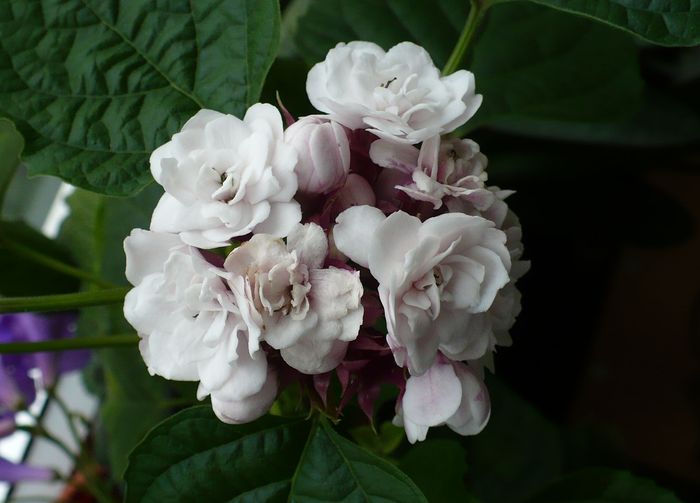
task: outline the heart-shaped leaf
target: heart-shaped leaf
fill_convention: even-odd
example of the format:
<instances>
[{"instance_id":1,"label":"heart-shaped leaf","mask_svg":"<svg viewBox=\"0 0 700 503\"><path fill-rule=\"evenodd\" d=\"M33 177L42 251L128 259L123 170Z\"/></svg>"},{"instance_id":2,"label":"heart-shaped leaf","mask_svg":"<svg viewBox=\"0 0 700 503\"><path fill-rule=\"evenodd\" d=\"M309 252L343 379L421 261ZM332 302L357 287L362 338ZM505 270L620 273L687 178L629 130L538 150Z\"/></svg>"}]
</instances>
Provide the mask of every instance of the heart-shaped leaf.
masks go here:
<instances>
[{"instance_id":1,"label":"heart-shaped leaf","mask_svg":"<svg viewBox=\"0 0 700 503\"><path fill-rule=\"evenodd\" d=\"M45 2L37 0L7 0L0 3L0 111L16 121L27 142L24 158L32 174L56 175L77 186L113 195L126 195L139 190L152 181L147 164L149 153L176 132L188 118L202 107L242 116L247 106L257 101L266 74L276 54L279 36L279 6L277 0L173 0L169 2L116 0L67 0L60 2Z\"/></svg>"}]
</instances>

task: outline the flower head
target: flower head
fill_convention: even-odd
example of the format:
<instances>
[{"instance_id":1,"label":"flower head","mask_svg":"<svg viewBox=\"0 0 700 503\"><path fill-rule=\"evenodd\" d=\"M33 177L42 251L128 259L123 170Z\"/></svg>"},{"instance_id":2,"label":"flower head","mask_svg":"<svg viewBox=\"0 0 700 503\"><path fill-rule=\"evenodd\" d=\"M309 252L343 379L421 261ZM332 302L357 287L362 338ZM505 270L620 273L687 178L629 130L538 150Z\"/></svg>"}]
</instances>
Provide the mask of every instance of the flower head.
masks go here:
<instances>
[{"instance_id":1,"label":"flower head","mask_svg":"<svg viewBox=\"0 0 700 503\"><path fill-rule=\"evenodd\" d=\"M494 202L495 196L484 184L487 178L485 170L487 162L486 157L480 152L478 144L468 139L445 139L435 136L423 142L420 150L411 145L400 144L381 139L374 142L371 147L370 154L372 161L383 167L397 170L406 175L406 184L398 184L395 188L405 193L414 199L431 203L435 209L442 208L443 200L460 199L480 210L485 210Z\"/></svg>"},{"instance_id":2,"label":"flower head","mask_svg":"<svg viewBox=\"0 0 700 503\"><path fill-rule=\"evenodd\" d=\"M135 229L124 243L127 259L127 278L135 287L127 295L124 306L125 317L134 326L141 337L140 350L150 372L171 379L199 382L198 398L202 399L211 394L216 413L232 422L250 421L263 414L271 404L276 392L276 384L268 384L269 379L274 381L274 375L268 371L266 354L248 341L248 328L238 308L225 271L207 261L199 250L183 243L176 235L152 232ZM273 386L275 391L270 398L268 390Z\"/></svg>"},{"instance_id":3,"label":"flower head","mask_svg":"<svg viewBox=\"0 0 700 503\"><path fill-rule=\"evenodd\" d=\"M301 218L299 206L293 198L297 190L297 180L294 170L297 158L296 151L283 140L282 119L276 108L266 104L255 104L248 110L243 120L211 110L201 110L185 124L181 132L174 135L171 141L156 149L150 157L151 170L156 181L164 187L165 192L154 212L150 227L153 231L180 233L185 243L202 248L212 248L224 246L234 237L247 235L252 232L262 232L284 237Z\"/></svg>"},{"instance_id":4,"label":"flower head","mask_svg":"<svg viewBox=\"0 0 700 503\"><path fill-rule=\"evenodd\" d=\"M329 51L324 61L315 65L309 73L306 86L309 99L317 110L330 114L330 118L352 129L365 129L381 138L397 142L413 144L422 142L433 136L450 132L464 123L475 113L481 103L481 95L475 95L474 75L464 69L442 78L426 50L410 42L400 43L386 52L375 43L355 41L346 44L341 43Z\"/></svg>"},{"instance_id":5,"label":"flower head","mask_svg":"<svg viewBox=\"0 0 700 503\"><path fill-rule=\"evenodd\" d=\"M259 334L259 338L278 350L286 363L302 373L315 374L326 372L336 367L345 354L347 343L357 337L363 316L362 298L362 286L357 272L332 267L323 268L328 251L327 239L322 229L316 224L297 225L290 234L286 244L281 240L265 234L257 234L232 252L226 260L225 269L236 278L243 278L243 290L237 290L239 306L248 306L248 325Z\"/></svg>"},{"instance_id":6,"label":"flower head","mask_svg":"<svg viewBox=\"0 0 700 503\"><path fill-rule=\"evenodd\" d=\"M379 284L379 293L385 312L388 331L388 341L393 350L397 364L408 367L412 375L421 375L434 363L438 350L454 360L479 359L488 349L489 331L474 315L489 310L499 290L509 282L510 255L505 245L506 235L486 219L462 214L445 214L422 221L399 210L386 218L377 208L358 206L347 210L339 216L333 231L335 244L340 251L357 263L368 268Z\"/></svg>"}]
</instances>

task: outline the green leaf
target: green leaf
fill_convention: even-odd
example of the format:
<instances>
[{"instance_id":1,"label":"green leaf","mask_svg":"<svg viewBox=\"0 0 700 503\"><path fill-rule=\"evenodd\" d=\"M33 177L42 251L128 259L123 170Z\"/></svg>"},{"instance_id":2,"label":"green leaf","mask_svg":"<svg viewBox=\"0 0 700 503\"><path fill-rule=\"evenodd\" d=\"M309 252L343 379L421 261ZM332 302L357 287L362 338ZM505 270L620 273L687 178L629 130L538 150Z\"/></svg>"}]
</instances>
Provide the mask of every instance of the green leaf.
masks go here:
<instances>
[{"instance_id":1,"label":"green leaf","mask_svg":"<svg viewBox=\"0 0 700 503\"><path fill-rule=\"evenodd\" d=\"M289 489L294 470L309 430L309 423L302 421L290 422L284 419L269 416L250 424L234 426L223 423L212 413L210 405L187 409L173 416L154 428L131 455L125 478L127 483L126 501L143 503L169 501L187 502L250 501L284 501Z\"/></svg>"},{"instance_id":2,"label":"green leaf","mask_svg":"<svg viewBox=\"0 0 700 503\"><path fill-rule=\"evenodd\" d=\"M336 433L325 421L321 421L312 431L306 448L301 457L291 489L290 500L295 502L318 503L331 501L336 502L377 502L414 503L427 502L425 497L407 475L386 461L368 452Z\"/></svg>"},{"instance_id":3,"label":"green leaf","mask_svg":"<svg viewBox=\"0 0 700 503\"><path fill-rule=\"evenodd\" d=\"M625 34L580 18L527 3L495 5L490 11L485 28L474 49L474 59L470 69L476 76L477 89L485 96L482 107L468 127L521 118L553 121L595 123L622 119L635 113L640 108L643 87L634 41Z\"/></svg>"},{"instance_id":4,"label":"green leaf","mask_svg":"<svg viewBox=\"0 0 700 503\"><path fill-rule=\"evenodd\" d=\"M700 115L685 103L668 93L646 91L641 109L631 117L623 120L604 122L577 122L523 118L500 120L494 127L500 131L533 137L580 142L637 147L656 147L685 145L700 140Z\"/></svg>"},{"instance_id":5,"label":"green leaf","mask_svg":"<svg viewBox=\"0 0 700 503\"><path fill-rule=\"evenodd\" d=\"M680 1L668 0L530 0L537 3L597 20L607 24L634 34L653 43L670 46L690 46L700 44L700 3L695 0Z\"/></svg>"},{"instance_id":6,"label":"green leaf","mask_svg":"<svg viewBox=\"0 0 700 503\"><path fill-rule=\"evenodd\" d=\"M3 205L4 196L11 181L15 174L16 170L20 163L20 156L24 147L24 141L22 136L16 129L12 121L4 118L0 118L0 210Z\"/></svg>"},{"instance_id":7,"label":"green leaf","mask_svg":"<svg viewBox=\"0 0 700 503\"><path fill-rule=\"evenodd\" d=\"M657 486L653 481L633 476L630 472L601 468L589 468L565 476L552 484L532 498L527 500L527 503L682 503L672 492Z\"/></svg>"},{"instance_id":8,"label":"green leaf","mask_svg":"<svg viewBox=\"0 0 700 503\"><path fill-rule=\"evenodd\" d=\"M78 289L79 281L72 277L58 272L51 268L38 263L34 260L28 259L22 250L24 248L38 252L50 258L71 264L70 254L60 244L46 237L22 222L0 222L0 269L2 273L0 277L0 294L7 296L25 296L54 294L74 292Z\"/></svg>"},{"instance_id":9,"label":"green leaf","mask_svg":"<svg viewBox=\"0 0 700 503\"><path fill-rule=\"evenodd\" d=\"M484 97L483 107L467 125L471 129L477 126L521 119L593 123L616 120L633 115L640 107L643 84L640 75L636 46L632 38L614 29L554 10L525 3L494 5L473 50L474 57L470 69L475 73L477 89ZM364 0L349 2L341 0L305 0L308 4L304 13L293 12L297 19L287 27L297 53L310 64L320 61L337 42L359 39L373 41L386 49L404 40L411 40L426 48L439 68L447 60L467 15L469 2L446 0Z\"/></svg>"},{"instance_id":10,"label":"green leaf","mask_svg":"<svg viewBox=\"0 0 700 503\"><path fill-rule=\"evenodd\" d=\"M156 424L169 414L172 391L167 380L149 375L140 354L137 349L112 349L100 351L99 357L103 370L106 390L106 395L101 407L100 413L103 426L107 435L107 453L112 473L115 478L120 478L125 470L130 452Z\"/></svg>"},{"instance_id":11,"label":"green leaf","mask_svg":"<svg viewBox=\"0 0 700 503\"><path fill-rule=\"evenodd\" d=\"M486 428L478 435L460 439L470 461L467 473L467 488L483 502L496 503L517 501L539 489L562 473L564 462L562 435L559 429L544 417L531 405L518 396L493 376L488 382L492 406L491 418Z\"/></svg>"},{"instance_id":12,"label":"green leaf","mask_svg":"<svg viewBox=\"0 0 700 503\"><path fill-rule=\"evenodd\" d=\"M377 432L371 425L363 425L355 427L349 432L353 439L357 444L371 452L381 456L387 456L393 453L405 439L405 432L403 428L395 426L391 422L387 421L382 423Z\"/></svg>"},{"instance_id":13,"label":"green leaf","mask_svg":"<svg viewBox=\"0 0 700 503\"><path fill-rule=\"evenodd\" d=\"M168 419L152 430L146 438L132 453L126 474L127 488L126 502L142 503L168 501L189 502L319 502L373 502L418 503L427 501L407 476L387 462L367 452L336 433L324 419L313 423L268 416L253 423L233 426L220 422L208 406L188 409Z\"/></svg>"},{"instance_id":14,"label":"green leaf","mask_svg":"<svg viewBox=\"0 0 700 503\"><path fill-rule=\"evenodd\" d=\"M257 101L266 74L275 56L279 37L279 6L277 0L172 0L168 2L115 0L68 0L48 3L37 0L8 0L0 3L0 110L15 120L25 136L27 146L24 159L33 174L53 174L77 186L113 195L124 195L138 191L152 181L148 166L148 154L172 135L200 108L209 108L241 116L247 107Z\"/></svg>"},{"instance_id":15,"label":"green leaf","mask_svg":"<svg viewBox=\"0 0 700 503\"><path fill-rule=\"evenodd\" d=\"M467 472L467 455L464 449L456 440L442 439L432 439L420 443L410 448L408 452L401 460L399 466L418 486L424 493L429 501L440 502L447 502L452 501L465 503L477 501L467 490L464 479ZM478 459L473 459L473 463L478 463Z\"/></svg>"}]
</instances>

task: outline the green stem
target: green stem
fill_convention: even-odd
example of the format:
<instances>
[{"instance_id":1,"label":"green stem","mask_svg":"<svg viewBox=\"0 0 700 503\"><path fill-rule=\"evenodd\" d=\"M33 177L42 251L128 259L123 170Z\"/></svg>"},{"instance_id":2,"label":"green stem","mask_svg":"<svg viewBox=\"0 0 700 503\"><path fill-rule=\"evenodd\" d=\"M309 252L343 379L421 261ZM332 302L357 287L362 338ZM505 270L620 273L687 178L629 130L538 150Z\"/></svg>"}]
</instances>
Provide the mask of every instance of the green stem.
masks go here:
<instances>
[{"instance_id":1,"label":"green stem","mask_svg":"<svg viewBox=\"0 0 700 503\"><path fill-rule=\"evenodd\" d=\"M479 23L490 3L484 0L471 0L471 4L468 16L459 38L442 72L445 76L453 73L460 68L472 40L476 32Z\"/></svg>"},{"instance_id":2,"label":"green stem","mask_svg":"<svg viewBox=\"0 0 700 503\"><path fill-rule=\"evenodd\" d=\"M87 271L72 266L54 258L43 254L29 247L4 237L1 244L22 256L56 271L83 280L90 282L102 288L113 288L115 285L104 280Z\"/></svg>"},{"instance_id":3,"label":"green stem","mask_svg":"<svg viewBox=\"0 0 700 503\"><path fill-rule=\"evenodd\" d=\"M52 295L28 297L8 297L0 298L0 313L33 311L34 312L71 310L85 307L99 305L121 303L130 288L120 288L65 294Z\"/></svg>"},{"instance_id":4,"label":"green stem","mask_svg":"<svg viewBox=\"0 0 700 503\"><path fill-rule=\"evenodd\" d=\"M39 425L35 426L17 426L16 430L25 431L33 435L41 437L52 443L66 454L70 458L76 463L78 459L78 455L71 450L65 443L46 430L43 426Z\"/></svg>"},{"instance_id":5,"label":"green stem","mask_svg":"<svg viewBox=\"0 0 700 503\"><path fill-rule=\"evenodd\" d=\"M49 389L48 392L49 397L59 408L63 414L67 422L71 435L78 446L82 446L83 440L75 426L74 415L60 396L54 386Z\"/></svg>"},{"instance_id":6,"label":"green stem","mask_svg":"<svg viewBox=\"0 0 700 503\"><path fill-rule=\"evenodd\" d=\"M80 337L76 338L35 342L8 343L0 344L0 354L26 353L31 352L62 351L80 349L95 349L133 346L137 345L139 341L139 336L132 334L121 334L119 335Z\"/></svg>"}]
</instances>

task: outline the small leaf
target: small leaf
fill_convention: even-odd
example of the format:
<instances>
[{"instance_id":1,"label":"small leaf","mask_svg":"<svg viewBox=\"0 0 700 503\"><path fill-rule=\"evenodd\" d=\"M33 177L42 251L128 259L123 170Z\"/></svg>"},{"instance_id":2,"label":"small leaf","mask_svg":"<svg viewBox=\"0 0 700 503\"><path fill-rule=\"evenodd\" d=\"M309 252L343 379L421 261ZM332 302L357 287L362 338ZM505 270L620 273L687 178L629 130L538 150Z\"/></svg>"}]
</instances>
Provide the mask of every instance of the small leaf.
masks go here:
<instances>
[{"instance_id":1,"label":"small leaf","mask_svg":"<svg viewBox=\"0 0 700 503\"><path fill-rule=\"evenodd\" d=\"M0 5L0 111L15 119L27 142L24 158L32 174L48 174L58 176L77 186L113 195L126 195L140 190L152 181L148 166L148 154L181 128L184 122L198 110L205 107L241 116L247 107L257 101L266 74L275 56L279 37L279 6L277 0L173 0L169 2L114 0L67 0L60 2L44 2L36 0L4 0Z\"/></svg>"},{"instance_id":2,"label":"small leaf","mask_svg":"<svg viewBox=\"0 0 700 503\"><path fill-rule=\"evenodd\" d=\"M336 433L324 420L313 429L307 446L301 458L291 489L290 500L296 502L312 503L333 502L375 502L414 503L427 502L425 497L407 475L386 461L368 452Z\"/></svg>"},{"instance_id":3,"label":"small leaf","mask_svg":"<svg viewBox=\"0 0 700 503\"><path fill-rule=\"evenodd\" d=\"M530 0L537 3L597 20L620 29L627 31L656 44L671 46L690 46L700 44L700 3L693 0L683 1L621 0Z\"/></svg>"},{"instance_id":4,"label":"small leaf","mask_svg":"<svg viewBox=\"0 0 700 503\"><path fill-rule=\"evenodd\" d=\"M600 468L588 468L565 476L555 482L532 498L528 499L526 503L652 503L682 503L672 492L660 487L650 480L637 477L625 471Z\"/></svg>"}]
</instances>

